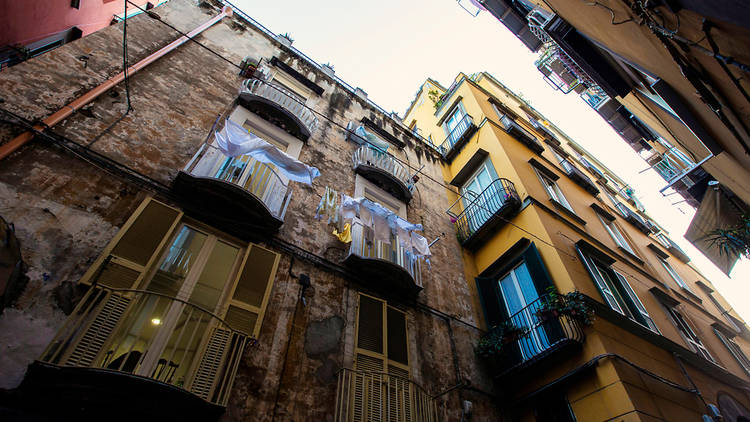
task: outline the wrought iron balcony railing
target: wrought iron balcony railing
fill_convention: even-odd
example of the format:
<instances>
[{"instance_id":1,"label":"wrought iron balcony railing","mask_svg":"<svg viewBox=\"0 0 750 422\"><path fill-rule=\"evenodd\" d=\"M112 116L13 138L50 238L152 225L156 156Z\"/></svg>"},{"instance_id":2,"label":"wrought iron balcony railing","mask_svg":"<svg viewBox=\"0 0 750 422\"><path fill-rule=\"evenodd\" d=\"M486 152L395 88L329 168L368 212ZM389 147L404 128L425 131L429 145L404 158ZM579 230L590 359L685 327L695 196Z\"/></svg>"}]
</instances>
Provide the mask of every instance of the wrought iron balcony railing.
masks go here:
<instances>
[{"instance_id":1,"label":"wrought iron balcony railing","mask_svg":"<svg viewBox=\"0 0 750 422\"><path fill-rule=\"evenodd\" d=\"M415 259L411 255L407 253L407 249L401 246L397 238L393 236L389 244L368 237L364 226L360 223L354 223L351 229L352 239L349 254L367 260L382 263L388 263L392 267L396 267L401 271L405 271L410 277L414 285L421 290L422 286L421 271L421 266L419 260Z\"/></svg>"},{"instance_id":2,"label":"wrought iron balcony railing","mask_svg":"<svg viewBox=\"0 0 750 422\"><path fill-rule=\"evenodd\" d=\"M595 183L584 173L580 169L574 165L567 159L562 159L560 163L567 175L576 183L585 189L589 192L595 195L600 192L598 188L597 188Z\"/></svg>"},{"instance_id":3,"label":"wrought iron balcony railing","mask_svg":"<svg viewBox=\"0 0 750 422\"><path fill-rule=\"evenodd\" d=\"M268 82L257 79L246 79L242 84L240 94L247 93L256 96L261 97L278 105L294 116L305 126L308 134L313 132L317 126L318 120L314 113L296 98L295 94L292 93L283 88Z\"/></svg>"},{"instance_id":4,"label":"wrought iron balcony railing","mask_svg":"<svg viewBox=\"0 0 750 422\"><path fill-rule=\"evenodd\" d=\"M458 199L447 212L452 217L459 241L465 245L481 230L486 228L490 222L502 222L503 218L509 216L504 211L517 209L520 204L520 199L512 182L506 179L500 178L494 181L480 193L475 195L468 191ZM454 213L452 208L457 208L461 203L464 209L459 213Z\"/></svg>"},{"instance_id":5,"label":"wrought iron balcony railing","mask_svg":"<svg viewBox=\"0 0 750 422\"><path fill-rule=\"evenodd\" d=\"M500 122L506 132L525 145L537 153L540 153L545 149L537 140L535 136L525 129L511 118L506 115L502 115Z\"/></svg>"},{"instance_id":6,"label":"wrought iron balcony railing","mask_svg":"<svg viewBox=\"0 0 750 422\"><path fill-rule=\"evenodd\" d=\"M439 149L444 157L452 157L467 139L467 137L474 133L476 127L471 116L467 114L465 114L449 134L439 148Z\"/></svg>"},{"instance_id":7,"label":"wrought iron balcony railing","mask_svg":"<svg viewBox=\"0 0 750 422\"><path fill-rule=\"evenodd\" d=\"M511 326L519 329L519 333L515 339L509 343L505 353L496 364L500 376L520 367L542 359L555 351L567 346L582 344L585 338L582 325L577 319L570 315L556 310L550 306L551 302L549 295L543 295L509 317L507 321Z\"/></svg>"},{"instance_id":8,"label":"wrought iron balcony railing","mask_svg":"<svg viewBox=\"0 0 750 422\"><path fill-rule=\"evenodd\" d=\"M249 156L227 157L216 147L205 142L184 169L184 172L198 178L205 178L219 180L236 186L255 197L264 204L275 218L283 221L285 212L291 196L291 191L288 187L288 181L282 178L270 165L260 162Z\"/></svg>"},{"instance_id":9,"label":"wrought iron balcony railing","mask_svg":"<svg viewBox=\"0 0 750 422\"><path fill-rule=\"evenodd\" d=\"M211 403L222 406L226 405L243 350L249 338L246 334L233 329L221 318L213 313L187 301L152 291L110 288L102 285L94 285L86 294L41 357L42 362L67 367L92 368L134 375L183 389Z\"/></svg>"},{"instance_id":10,"label":"wrought iron balcony railing","mask_svg":"<svg viewBox=\"0 0 750 422\"><path fill-rule=\"evenodd\" d=\"M414 184L407 168L392 156L387 153L365 145L358 148L354 153L352 158L354 168L356 169L361 166L365 166L379 170L381 173L386 175L392 180L399 185L400 190L410 198L414 188Z\"/></svg>"},{"instance_id":11,"label":"wrought iron balcony railing","mask_svg":"<svg viewBox=\"0 0 750 422\"><path fill-rule=\"evenodd\" d=\"M334 417L335 422L385 421L402 422L438 422L437 406L433 397L420 386L407 378L382 372L360 371L344 368L339 371L336 395L336 405Z\"/></svg>"}]
</instances>

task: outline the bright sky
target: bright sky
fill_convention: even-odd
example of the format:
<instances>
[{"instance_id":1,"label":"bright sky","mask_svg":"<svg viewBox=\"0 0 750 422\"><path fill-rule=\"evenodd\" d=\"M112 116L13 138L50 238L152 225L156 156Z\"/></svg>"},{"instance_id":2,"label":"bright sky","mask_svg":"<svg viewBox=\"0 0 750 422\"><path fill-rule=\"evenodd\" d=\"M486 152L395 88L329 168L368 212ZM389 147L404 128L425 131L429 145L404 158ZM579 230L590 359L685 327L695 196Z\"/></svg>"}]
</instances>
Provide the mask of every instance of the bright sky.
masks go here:
<instances>
[{"instance_id":1,"label":"bright sky","mask_svg":"<svg viewBox=\"0 0 750 422\"><path fill-rule=\"evenodd\" d=\"M402 116L420 85L429 76L447 87L458 72L470 73L487 71L528 101L538 110L633 187L649 213L691 257L694 264L713 283L744 319L750 321L750 301L745 300L750 292L750 262L746 260L737 263L729 279L688 242L682 237L695 211L685 204L671 205L681 199L677 194L664 198L658 191L667 183L652 170L641 173L648 166L598 114L573 93L565 95L547 85L533 63L537 56L532 53L493 16L485 11L475 18L466 13L454 0L386 0L374 1L329 0L325 1L287 0L282 3L235 0L237 6L275 33L289 33L295 41L294 46L318 62L333 64L337 75L354 87L361 87L370 98L386 110L395 110Z\"/></svg>"}]
</instances>

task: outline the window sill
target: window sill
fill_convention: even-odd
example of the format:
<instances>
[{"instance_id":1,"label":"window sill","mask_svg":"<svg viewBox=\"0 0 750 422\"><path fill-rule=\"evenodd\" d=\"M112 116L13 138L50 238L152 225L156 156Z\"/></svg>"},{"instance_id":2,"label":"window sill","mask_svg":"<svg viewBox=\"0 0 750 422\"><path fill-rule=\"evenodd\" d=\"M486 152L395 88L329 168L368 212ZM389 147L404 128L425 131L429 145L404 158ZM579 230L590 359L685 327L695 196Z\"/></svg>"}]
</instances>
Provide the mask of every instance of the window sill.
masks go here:
<instances>
[{"instance_id":1,"label":"window sill","mask_svg":"<svg viewBox=\"0 0 750 422\"><path fill-rule=\"evenodd\" d=\"M576 213L565 206L563 204L552 198L549 198L549 201L559 210L578 223L585 226L587 222L580 217Z\"/></svg>"}]
</instances>

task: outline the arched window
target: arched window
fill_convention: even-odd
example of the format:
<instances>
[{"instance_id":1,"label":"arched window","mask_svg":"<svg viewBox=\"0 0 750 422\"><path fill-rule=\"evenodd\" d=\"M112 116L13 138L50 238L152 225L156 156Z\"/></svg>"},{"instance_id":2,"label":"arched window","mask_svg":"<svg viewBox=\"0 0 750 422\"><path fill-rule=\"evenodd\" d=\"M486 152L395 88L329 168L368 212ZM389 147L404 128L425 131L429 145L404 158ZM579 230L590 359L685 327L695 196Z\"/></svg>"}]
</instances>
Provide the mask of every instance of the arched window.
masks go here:
<instances>
[{"instance_id":1,"label":"arched window","mask_svg":"<svg viewBox=\"0 0 750 422\"><path fill-rule=\"evenodd\" d=\"M717 397L717 401L721 414L726 422L741 422L750 420L750 411L727 393L719 393Z\"/></svg>"}]
</instances>

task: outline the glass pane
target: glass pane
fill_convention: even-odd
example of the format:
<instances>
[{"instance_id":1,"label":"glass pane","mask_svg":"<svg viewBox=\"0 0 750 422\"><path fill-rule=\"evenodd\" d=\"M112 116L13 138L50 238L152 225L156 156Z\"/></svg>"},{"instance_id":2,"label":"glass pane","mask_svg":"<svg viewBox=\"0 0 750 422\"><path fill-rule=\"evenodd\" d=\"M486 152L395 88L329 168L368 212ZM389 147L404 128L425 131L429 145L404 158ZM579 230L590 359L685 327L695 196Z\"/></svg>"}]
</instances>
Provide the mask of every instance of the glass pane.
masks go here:
<instances>
[{"instance_id":1,"label":"glass pane","mask_svg":"<svg viewBox=\"0 0 750 422\"><path fill-rule=\"evenodd\" d=\"M176 296L182 286L185 277L194 263L196 258L207 237L206 235L187 226L183 226L173 241L162 260L162 261L148 286L147 290L165 294L169 296Z\"/></svg>"},{"instance_id":2,"label":"glass pane","mask_svg":"<svg viewBox=\"0 0 750 422\"><path fill-rule=\"evenodd\" d=\"M510 317L521 310L524 306L521 296L519 297L517 288L511 274L510 273L499 281L500 286L505 300L505 304Z\"/></svg>"},{"instance_id":3,"label":"glass pane","mask_svg":"<svg viewBox=\"0 0 750 422\"><path fill-rule=\"evenodd\" d=\"M524 297L524 301L526 305L527 305L539 298L538 293L525 263L523 263L515 269L515 273L519 283L521 291Z\"/></svg>"},{"instance_id":4,"label":"glass pane","mask_svg":"<svg viewBox=\"0 0 750 422\"><path fill-rule=\"evenodd\" d=\"M213 312L228 280L239 252L239 248L232 246L220 241L218 241L212 251L199 277L190 297L189 302L197 305L209 311Z\"/></svg>"},{"instance_id":5,"label":"glass pane","mask_svg":"<svg viewBox=\"0 0 750 422\"><path fill-rule=\"evenodd\" d=\"M184 387L188 374L197 356L197 351L211 318L208 314L188 305L179 304L179 315L173 329L170 333L165 347L160 356L151 374L146 374L163 382Z\"/></svg>"}]
</instances>

